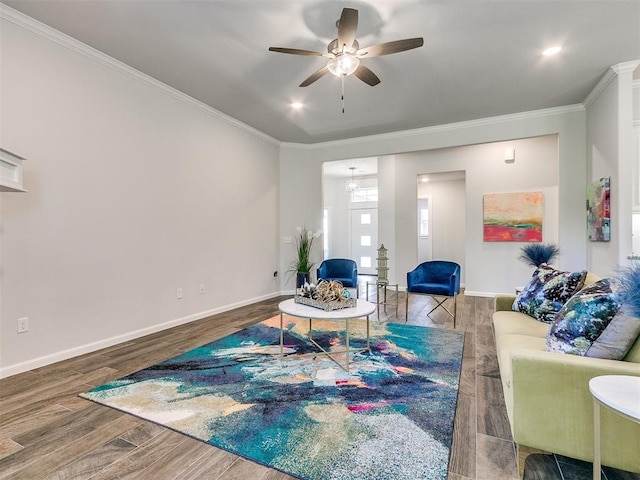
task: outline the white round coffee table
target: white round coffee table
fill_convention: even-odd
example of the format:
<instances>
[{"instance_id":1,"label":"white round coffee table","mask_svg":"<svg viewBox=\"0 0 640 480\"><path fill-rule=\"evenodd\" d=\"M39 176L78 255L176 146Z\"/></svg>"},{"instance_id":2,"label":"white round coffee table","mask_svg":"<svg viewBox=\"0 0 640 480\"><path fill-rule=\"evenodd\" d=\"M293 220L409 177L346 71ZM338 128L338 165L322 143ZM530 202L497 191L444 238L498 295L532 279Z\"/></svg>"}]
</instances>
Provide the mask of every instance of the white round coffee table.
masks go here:
<instances>
[{"instance_id":1,"label":"white round coffee table","mask_svg":"<svg viewBox=\"0 0 640 480\"><path fill-rule=\"evenodd\" d=\"M285 314L299 318L305 318L309 320L308 340L312 343L336 363L345 370L349 372L349 354L370 349L370 338L369 315L376 310L376 305L372 303L358 299L356 306L332 311L326 311L321 309L298 303L292 298L284 301L279 304L280 316L280 353L283 354L283 336L284 332L283 321L283 315ZM313 319L324 320L345 320L346 324L345 331L345 350L328 352L312 338L312 323ZM350 327L349 323L350 319L361 318L366 316L366 333L367 347L362 349L350 349ZM342 365L332 354L344 353L346 356L346 362Z\"/></svg>"},{"instance_id":2,"label":"white round coffee table","mask_svg":"<svg viewBox=\"0 0 640 480\"><path fill-rule=\"evenodd\" d=\"M600 407L603 406L611 410L621 416L637 423L640 423L640 377L621 375L606 375L592 378L589 382L589 388L594 400L594 447L593 480L601 480L600 424Z\"/></svg>"}]
</instances>

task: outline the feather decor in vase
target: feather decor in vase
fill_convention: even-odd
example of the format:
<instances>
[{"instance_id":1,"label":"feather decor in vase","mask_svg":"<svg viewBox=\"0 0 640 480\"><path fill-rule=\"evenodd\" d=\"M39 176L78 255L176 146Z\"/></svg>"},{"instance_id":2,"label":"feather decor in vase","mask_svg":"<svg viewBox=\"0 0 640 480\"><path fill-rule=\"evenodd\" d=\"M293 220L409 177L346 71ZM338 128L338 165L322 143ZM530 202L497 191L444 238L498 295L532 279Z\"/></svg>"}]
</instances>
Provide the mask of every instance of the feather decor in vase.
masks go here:
<instances>
[{"instance_id":1,"label":"feather decor in vase","mask_svg":"<svg viewBox=\"0 0 640 480\"><path fill-rule=\"evenodd\" d=\"M534 243L529 243L521 248L521 253L518 259L531 266L537 267L544 263L549 264L559 253L559 248L556 244Z\"/></svg>"},{"instance_id":2,"label":"feather decor in vase","mask_svg":"<svg viewBox=\"0 0 640 480\"><path fill-rule=\"evenodd\" d=\"M622 303L626 304L634 316L640 318L640 261L633 261L631 266L619 268L617 278L619 283Z\"/></svg>"}]
</instances>

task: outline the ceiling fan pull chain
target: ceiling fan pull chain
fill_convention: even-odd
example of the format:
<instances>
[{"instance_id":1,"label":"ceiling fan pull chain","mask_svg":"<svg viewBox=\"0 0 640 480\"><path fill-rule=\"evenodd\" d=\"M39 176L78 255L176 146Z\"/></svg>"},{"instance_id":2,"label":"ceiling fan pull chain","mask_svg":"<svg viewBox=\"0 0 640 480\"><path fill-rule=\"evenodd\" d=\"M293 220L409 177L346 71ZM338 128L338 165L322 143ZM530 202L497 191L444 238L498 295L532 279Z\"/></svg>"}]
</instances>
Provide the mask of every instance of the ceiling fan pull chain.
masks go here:
<instances>
[{"instance_id":1,"label":"ceiling fan pull chain","mask_svg":"<svg viewBox=\"0 0 640 480\"><path fill-rule=\"evenodd\" d=\"M344 80L345 76L343 74L341 77L341 86L342 88L341 93L342 107L342 111L343 115L345 113L344 100Z\"/></svg>"}]
</instances>

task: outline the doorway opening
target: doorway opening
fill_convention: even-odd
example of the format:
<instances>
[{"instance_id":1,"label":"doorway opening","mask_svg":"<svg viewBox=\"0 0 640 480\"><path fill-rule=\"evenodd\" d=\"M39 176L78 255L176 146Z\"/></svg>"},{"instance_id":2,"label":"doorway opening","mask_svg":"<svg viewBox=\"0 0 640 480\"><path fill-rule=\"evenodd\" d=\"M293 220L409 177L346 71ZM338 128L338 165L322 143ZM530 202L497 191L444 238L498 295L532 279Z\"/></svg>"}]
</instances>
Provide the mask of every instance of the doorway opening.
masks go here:
<instances>
[{"instance_id":1,"label":"doorway opening","mask_svg":"<svg viewBox=\"0 0 640 480\"><path fill-rule=\"evenodd\" d=\"M328 162L323 165L323 200L325 243L323 251L325 258L350 258L357 262L359 275L376 275L376 263L378 243L378 194L377 157Z\"/></svg>"},{"instance_id":2,"label":"doorway opening","mask_svg":"<svg viewBox=\"0 0 640 480\"><path fill-rule=\"evenodd\" d=\"M417 176L417 213L416 226L418 263L433 260L445 260L452 261L464 265L466 229L466 202L465 171L459 171L427 174L421 174Z\"/></svg>"}]
</instances>

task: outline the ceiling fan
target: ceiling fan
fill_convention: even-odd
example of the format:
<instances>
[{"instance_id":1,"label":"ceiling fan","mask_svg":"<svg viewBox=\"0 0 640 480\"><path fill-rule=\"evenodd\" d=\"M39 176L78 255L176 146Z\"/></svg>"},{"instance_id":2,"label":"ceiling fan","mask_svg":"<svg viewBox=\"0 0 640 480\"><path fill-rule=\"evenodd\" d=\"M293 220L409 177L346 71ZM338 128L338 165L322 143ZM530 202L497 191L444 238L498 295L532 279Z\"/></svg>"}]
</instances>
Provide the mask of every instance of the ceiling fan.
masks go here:
<instances>
[{"instance_id":1,"label":"ceiling fan","mask_svg":"<svg viewBox=\"0 0 640 480\"><path fill-rule=\"evenodd\" d=\"M360 49L356 36L358 21L358 9L344 8L339 19L336 23L338 30L337 38L330 42L327 47L327 53L323 52L283 47L270 47L269 51L298 55L315 56L321 56L329 58L327 65L316 71L301 83L300 87L309 86L329 72L343 79L352 74L370 86L374 86L380 83L380 79L367 67L360 63L360 59L368 58L396 53L420 47L424 44L423 37L398 40L380 44ZM344 101L344 92L342 100Z\"/></svg>"}]
</instances>

